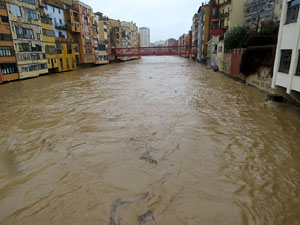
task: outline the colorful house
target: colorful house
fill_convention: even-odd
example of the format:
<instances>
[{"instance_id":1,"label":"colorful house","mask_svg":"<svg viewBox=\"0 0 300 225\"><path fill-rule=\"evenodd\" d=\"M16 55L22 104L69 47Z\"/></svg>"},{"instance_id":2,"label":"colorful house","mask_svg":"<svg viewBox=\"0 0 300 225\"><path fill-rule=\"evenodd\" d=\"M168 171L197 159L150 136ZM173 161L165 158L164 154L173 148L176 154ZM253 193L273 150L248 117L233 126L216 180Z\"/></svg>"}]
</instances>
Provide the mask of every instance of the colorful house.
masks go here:
<instances>
[{"instance_id":1,"label":"colorful house","mask_svg":"<svg viewBox=\"0 0 300 225\"><path fill-rule=\"evenodd\" d=\"M15 80L19 79L19 75L18 71L16 58L14 49L12 36L10 28L7 9L5 0L1 0L0 3L0 83L7 81Z\"/></svg>"},{"instance_id":2,"label":"colorful house","mask_svg":"<svg viewBox=\"0 0 300 225\"><path fill-rule=\"evenodd\" d=\"M52 20L52 25L54 33L55 39L57 63L56 67L58 72L68 71L76 69L76 61L75 52L72 46L73 43L71 39L68 38L67 27L65 20L65 11L63 1L45 0L44 7L44 16Z\"/></svg>"},{"instance_id":3,"label":"colorful house","mask_svg":"<svg viewBox=\"0 0 300 225\"><path fill-rule=\"evenodd\" d=\"M94 25L93 15L93 11L91 7L84 3L76 0L77 1L73 1L72 9L75 11L79 13L79 20L80 32L76 33L76 40L79 45L80 57L80 63L83 64L95 64L96 60L95 55L94 33L93 29Z\"/></svg>"},{"instance_id":4,"label":"colorful house","mask_svg":"<svg viewBox=\"0 0 300 225\"><path fill-rule=\"evenodd\" d=\"M43 40L43 36L40 10L42 6L39 1L27 1L7 0L7 6L10 24L13 40L19 74L20 79L34 77L44 74L48 74L47 61L45 51L45 44Z\"/></svg>"}]
</instances>

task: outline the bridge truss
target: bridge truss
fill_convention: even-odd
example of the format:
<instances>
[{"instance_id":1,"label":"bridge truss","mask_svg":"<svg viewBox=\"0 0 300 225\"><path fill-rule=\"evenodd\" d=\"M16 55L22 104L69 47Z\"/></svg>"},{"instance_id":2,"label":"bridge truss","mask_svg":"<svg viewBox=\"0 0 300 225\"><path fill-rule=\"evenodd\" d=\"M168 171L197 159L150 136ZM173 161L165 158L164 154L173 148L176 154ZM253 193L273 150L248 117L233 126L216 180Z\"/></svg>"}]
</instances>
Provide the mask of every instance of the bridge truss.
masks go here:
<instances>
[{"instance_id":1,"label":"bridge truss","mask_svg":"<svg viewBox=\"0 0 300 225\"><path fill-rule=\"evenodd\" d=\"M118 48L114 49L114 53L116 57L135 56L154 56L175 55L193 55L197 54L197 47L195 46L161 46L157 47L143 47L123 48Z\"/></svg>"}]
</instances>

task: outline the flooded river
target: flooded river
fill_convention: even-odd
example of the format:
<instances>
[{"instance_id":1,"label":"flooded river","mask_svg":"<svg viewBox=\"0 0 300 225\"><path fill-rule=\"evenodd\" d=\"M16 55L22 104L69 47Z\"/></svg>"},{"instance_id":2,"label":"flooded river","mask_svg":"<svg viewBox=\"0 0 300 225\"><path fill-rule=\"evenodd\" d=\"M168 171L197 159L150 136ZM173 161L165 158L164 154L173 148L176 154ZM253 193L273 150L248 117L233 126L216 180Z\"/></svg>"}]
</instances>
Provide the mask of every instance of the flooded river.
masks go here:
<instances>
[{"instance_id":1,"label":"flooded river","mask_svg":"<svg viewBox=\"0 0 300 225\"><path fill-rule=\"evenodd\" d=\"M6 84L0 86L0 143L2 160L0 170L0 225L45 225L49 224L74 225L246 225L295 225L300 223L300 110L287 104L266 101L266 95L253 88L245 86L190 60L178 57L146 57L140 60L97 67L83 68L73 72L52 75Z\"/></svg>"}]
</instances>

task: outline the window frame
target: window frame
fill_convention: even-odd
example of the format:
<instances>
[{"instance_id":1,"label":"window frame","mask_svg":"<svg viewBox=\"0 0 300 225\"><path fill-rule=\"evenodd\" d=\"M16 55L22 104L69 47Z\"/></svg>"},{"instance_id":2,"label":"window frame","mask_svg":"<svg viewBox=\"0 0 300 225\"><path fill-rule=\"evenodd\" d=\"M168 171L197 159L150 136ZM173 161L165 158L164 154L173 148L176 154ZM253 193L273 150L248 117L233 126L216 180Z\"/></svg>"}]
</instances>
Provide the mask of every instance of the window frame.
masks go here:
<instances>
[{"instance_id":1,"label":"window frame","mask_svg":"<svg viewBox=\"0 0 300 225\"><path fill-rule=\"evenodd\" d=\"M300 50L298 50L298 61L296 70L295 75L296 76L300 76Z\"/></svg>"},{"instance_id":2,"label":"window frame","mask_svg":"<svg viewBox=\"0 0 300 225\"><path fill-rule=\"evenodd\" d=\"M283 49L282 51L281 49L280 60L278 72L289 74L291 64L292 54L292 50L288 49ZM284 61L284 58L282 57L289 55L290 59L289 58L289 63L288 70L287 70L284 68L282 67L285 67L283 59Z\"/></svg>"},{"instance_id":3,"label":"window frame","mask_svg":"<svg viewBox=\"0 0 300 225\"><path fill-rule=\"evenodd\" d=\"M298 19L299 10L300 6L300 2L299 0L293 0L289 2L288 3L287 8L286 23L284 24L296 23ZM298 4L297 4L293 6L291 5L295 2L296 2L298 1Z\"/></svg>"}]
</instances>

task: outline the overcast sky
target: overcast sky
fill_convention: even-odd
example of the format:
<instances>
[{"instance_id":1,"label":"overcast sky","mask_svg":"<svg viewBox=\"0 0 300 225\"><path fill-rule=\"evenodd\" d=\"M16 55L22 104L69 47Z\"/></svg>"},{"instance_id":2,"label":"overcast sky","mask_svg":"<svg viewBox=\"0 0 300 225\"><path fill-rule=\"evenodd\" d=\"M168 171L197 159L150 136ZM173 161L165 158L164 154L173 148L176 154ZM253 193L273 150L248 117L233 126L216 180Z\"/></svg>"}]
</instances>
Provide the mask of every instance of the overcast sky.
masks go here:
<instances>
[{"instance_id":1,"label":"overcast sky","mask_svg":"<svg viewBox=\"0 0 300 225\"><path fill-rule=\"evenodd\" d=\"M95 12L102 12L107 16L114 19L119 19L122 21L135 21L138 27L146 26L150 28L151 38L151 42L153 42L170 38L177 38L184 33L187 33L192 24L192 17L197 11L199 7L204 0L80 0L83 2L91 6Z\"/></svg>"}]
</instances>

